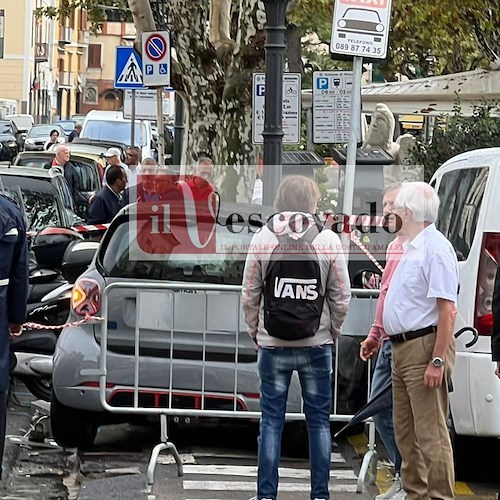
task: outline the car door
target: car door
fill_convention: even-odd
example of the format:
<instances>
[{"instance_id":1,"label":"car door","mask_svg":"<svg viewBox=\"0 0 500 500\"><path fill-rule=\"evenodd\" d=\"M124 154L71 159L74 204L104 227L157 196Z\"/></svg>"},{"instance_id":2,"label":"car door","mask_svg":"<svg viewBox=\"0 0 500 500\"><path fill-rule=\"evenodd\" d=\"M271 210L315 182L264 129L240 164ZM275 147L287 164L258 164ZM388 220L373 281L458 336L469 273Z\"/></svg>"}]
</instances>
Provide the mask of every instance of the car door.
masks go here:
<instances>
[{"instance_id":1,"label":"car door","mask_svg":"<svg viewBox=\"0 0 500 500\"><path fill-rule=\"evenodd\" d=\"M61 204L62 208L61 212L63 225L67 227L71 227L83 221L76 213L72 196L66 180L62 175L58 175L53 178L53 183L59 195L59 203Z\"/></svg>"}]
</instances>

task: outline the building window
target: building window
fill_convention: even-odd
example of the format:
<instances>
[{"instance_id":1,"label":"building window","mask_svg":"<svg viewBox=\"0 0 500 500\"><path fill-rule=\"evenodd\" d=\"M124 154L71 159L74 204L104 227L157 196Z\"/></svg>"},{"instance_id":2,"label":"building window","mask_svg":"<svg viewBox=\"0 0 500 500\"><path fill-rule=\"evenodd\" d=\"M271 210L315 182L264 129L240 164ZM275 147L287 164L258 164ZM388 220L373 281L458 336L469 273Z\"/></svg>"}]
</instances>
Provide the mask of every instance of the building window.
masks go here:
<instances>
[{"instance_id":1,"label":"building window","mask_svg":"<svg viewBox=\"0 0 500 500\"><path fill-rule=\"evenodd\" d=\"M88 67L91 68L101 68L101 44L89 44L88 49Z\"/></svg>"}]
</instances>

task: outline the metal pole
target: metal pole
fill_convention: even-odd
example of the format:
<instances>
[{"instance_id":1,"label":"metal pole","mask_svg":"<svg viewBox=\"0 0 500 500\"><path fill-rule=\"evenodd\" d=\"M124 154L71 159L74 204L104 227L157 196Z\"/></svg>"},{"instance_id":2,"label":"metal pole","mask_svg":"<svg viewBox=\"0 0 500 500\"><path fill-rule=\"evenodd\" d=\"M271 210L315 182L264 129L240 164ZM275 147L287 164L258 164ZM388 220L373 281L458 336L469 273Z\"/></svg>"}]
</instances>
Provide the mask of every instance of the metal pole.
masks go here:
<instances>
[{"instance_id":1,"label":"metal pole","mask_svg":"<svg viewBox=\"0 0 500 500\"><path fill-rule=\"evenodd\" d=\"M173 165L180 168L182 154L182 150L184 130L184 105L182 97L176 91L175 98L175 113L174 136Z\"/></svg>"},{"instance_id":2,"label":"metal pole","mask_svg":"<svg viewBox=\"0 0 500 500\"><path fill-rule=\"evenodd\" d=\"M135 140L135 118L136 114L135 105L136 93L135 89L132 89L131 102L131 146L134 146Z\"/></svg>"},{"instance_id":3,"label":"metal pole","mask_svg":"<svg viewBox=\"0 0 500 500\"><path fill-rule=\"evenodd\" d=\"M288 0L264 0L266 15L266 23L265 28L266 32L265 55L266 77L265 112L263 136L264 150L263 195L263 205L273 205L276 193L282 177L282 142L284 133L282 127L283 91L283 77L285 42L285 17Z\"/></svg>"},{"instance_id":4,"label":"metal pole","mask_svg":"<svg viewBox=\"0 0 500 500\"><path fill-rule=\"evenodd\" d=\"M163 88L159 87L157 90L157 116L158 138L158 162L161 166L165 164L165 143L164 126L163 103Z\"/></svg>"},{"instance_id":5,"label":"metal pole","mask_svg":"<svg viewBox=\"0 0 500 500\"><path fill-rule=\"evenodd\" d=\"M357 145L359 137L359 133L361 124L361 89L362 67L362 57L355 56L353 63L353 83L350 114L350 126L347 153L344 190L342 213L352 216L354 193L355 177L356 157Z\"/></svg>"}]
</instances>

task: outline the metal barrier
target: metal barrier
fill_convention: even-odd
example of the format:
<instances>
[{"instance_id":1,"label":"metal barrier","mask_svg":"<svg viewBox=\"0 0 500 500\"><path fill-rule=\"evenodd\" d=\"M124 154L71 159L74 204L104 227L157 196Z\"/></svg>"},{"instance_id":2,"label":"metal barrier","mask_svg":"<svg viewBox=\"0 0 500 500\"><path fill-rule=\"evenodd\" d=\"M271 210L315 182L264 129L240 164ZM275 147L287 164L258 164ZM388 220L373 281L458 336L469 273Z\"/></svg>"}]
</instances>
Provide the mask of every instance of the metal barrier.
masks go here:
<instances>
[{"instance_id":1,"label":"metal barrier","mask_svg":"<svg viewBox=\"0 0 500 500\"><path fill-rule=\"evenodd\" d=\"M148 491L152 490L155 468L159 454L164 450L169 450L175 459L179 477L183 475L182 461L175 444L168 440L167 417L203 417L255 419L261 416L258 406L259 379L255 362L241 362L250 347L254 356L255 346L247 334L241 307L241 287L231 285L115 282L106 286L102 296L101 315L109 320L101 323L100 343L101 347L99 369L81 369L82 376L99 376L99 397L102 407L108 412L150 415L159 415L161 426L161 441L152 451L147 471ZM122 390L115 379L109 379L113 347L110 343L110 319L116 320L116 314L120 320L112 328L120 331L120 322L133 333L133 355L130 348L130 357L133 363L133 383L123 382ZM160 388L141 382L141 374L145 375L141 361L142 353L141 337L147 329L150 333L153 327L169 345L164 351L165 377L169 381ZM369 419L368 450L364 457L359 476L357 492L363 492L368 473L376 466L375 433L373 422ZM290 388L286 417L287 421L305 419L298 378L295 373ZM201 338L199 362L176 358L176 349L182 346L179 339L190 335ZM335 349L335 372L333 392L333 412L329 420L337 422L348 422L354 415L337 413L339 390L339 349ZM219 346L227 352L231 339L234 352L223 361L211 361L207 355L214 350L213 336L225 340ZM364 297L372 311L374 299L379 291L353 290L353 297ZM202 375L198 387L186 387L186 376L194 378L193 373ZM213 377L213 373L218 367L222 375L232 372L234 380L229 382L230 390L225 376ZM220 383L226 383L226 390L214 389L214 378ZM201 316L189 314L195 306L202 306ZM116 394L123 396L123 392L132 397L118 399L120 403L114 404ZM214 400L222 408L210 409ZM367 382L368 395L370 390L370 367ZM156 314L152 315L151 304L156 304ZM124 374L123 352L121 358L121 369ZM182 373L183 380L176 380L179 376L177 369ZM144 397L150 399L148 405L144 405ZM115 293L119 303L112 300ZM193 406L186 408L186 400Z\"/></svg>"}]
</instances>

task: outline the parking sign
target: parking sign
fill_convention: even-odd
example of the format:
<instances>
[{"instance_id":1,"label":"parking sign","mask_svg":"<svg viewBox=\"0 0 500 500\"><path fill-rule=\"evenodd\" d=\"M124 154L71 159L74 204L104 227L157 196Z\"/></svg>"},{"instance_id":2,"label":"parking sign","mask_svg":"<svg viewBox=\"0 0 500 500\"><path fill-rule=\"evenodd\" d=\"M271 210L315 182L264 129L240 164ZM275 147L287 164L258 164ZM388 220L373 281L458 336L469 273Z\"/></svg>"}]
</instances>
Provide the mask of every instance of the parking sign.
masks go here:
<instances>
[{"instance_id":1,"label":"parking sign","mask_svg":"<svg viewBox=\"0 0 500 500\"><path fill-rule=\"evenodd\" d=\"M385 59L387 52L390 23L391 0L335 0L330 51L334 54L363 57L373 59Z\"/></svg>"}]
</instances>

